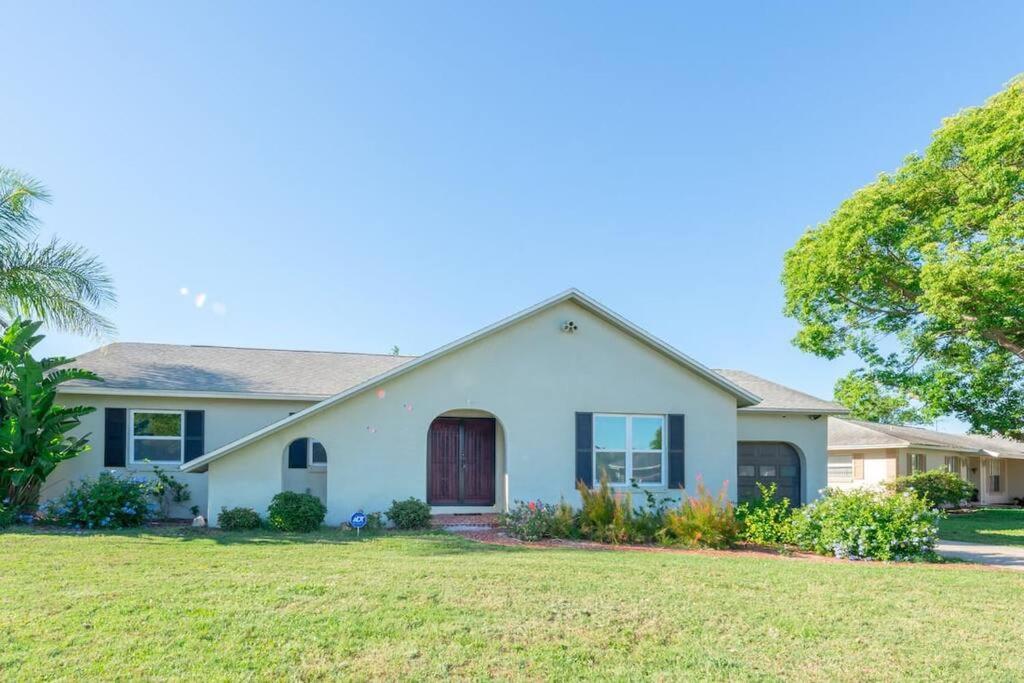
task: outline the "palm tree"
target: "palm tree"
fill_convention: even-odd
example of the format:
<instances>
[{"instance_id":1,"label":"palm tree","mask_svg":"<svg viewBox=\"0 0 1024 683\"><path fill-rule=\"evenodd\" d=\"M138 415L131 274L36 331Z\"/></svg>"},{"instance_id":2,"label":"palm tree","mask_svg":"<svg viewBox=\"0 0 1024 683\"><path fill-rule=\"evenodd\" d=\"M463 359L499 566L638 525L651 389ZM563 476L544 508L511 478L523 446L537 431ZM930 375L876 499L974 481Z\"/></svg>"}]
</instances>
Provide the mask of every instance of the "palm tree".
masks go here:
<instances>
[{"instance_id":1,"label":"palm tree","mask_svg":"<svg viewBox=\"0 0 1024 683\"><path fill-rule=\"evenodd\" d=\"M39 222L32 209L37 202L49 202L50 195L44 186L35 179L0 166L0 325L6 327L18 316L43 320L48 326L65 331L93 336L104 336L113 333L114 325L96 310L115 301L111 279L104 266L81 246L60 241L55 238L48 243L41 244L33 240Z\"/></svg>"}]
</instances>

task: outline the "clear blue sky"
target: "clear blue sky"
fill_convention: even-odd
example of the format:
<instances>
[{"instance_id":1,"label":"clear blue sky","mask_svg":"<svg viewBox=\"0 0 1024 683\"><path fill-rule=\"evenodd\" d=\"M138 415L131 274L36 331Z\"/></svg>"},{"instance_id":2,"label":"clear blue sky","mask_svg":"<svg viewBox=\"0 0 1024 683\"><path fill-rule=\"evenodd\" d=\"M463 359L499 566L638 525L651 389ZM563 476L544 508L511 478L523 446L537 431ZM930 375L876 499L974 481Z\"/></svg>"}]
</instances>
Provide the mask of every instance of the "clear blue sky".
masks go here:
<instances>
[{"instance_id":1,"label":"clear blue sky","mask_svg":"<svg viewBox=\"0 0 1024 683\"><path fill-rule=\"evenodd\" d=\"M854 362L830 362L801 353L789 344L796 325L782 316L779 277L783 253L807 227L821 221L850 193L925 144L942 117L982 101L1024 68L1024 4L1007 3L774 3L503 3L4 3L1 164L31 173L49 184L56 201L42 212L48 232L86 245L103 258L116 280L120 302L111 312L121 340L380 352L421 353L573 285L710 366L741 368L823 396ZM45 351L75 354L96 345L90 340L53 334Z\"/></svg>"}]
</instances>

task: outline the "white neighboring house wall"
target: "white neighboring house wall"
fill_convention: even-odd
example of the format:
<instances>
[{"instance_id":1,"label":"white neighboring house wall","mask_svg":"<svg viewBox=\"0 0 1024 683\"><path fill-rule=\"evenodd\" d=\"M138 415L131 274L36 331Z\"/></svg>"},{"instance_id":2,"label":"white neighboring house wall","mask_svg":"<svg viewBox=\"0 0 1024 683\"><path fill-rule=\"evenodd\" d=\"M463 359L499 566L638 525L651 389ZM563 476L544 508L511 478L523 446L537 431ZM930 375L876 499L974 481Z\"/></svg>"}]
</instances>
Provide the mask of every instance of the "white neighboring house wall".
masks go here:
<instances>
[{"instance_id":1,"label":"white neighboring house wall","mask_svg":"<svg viewBox=\"0 0 1024 683\"><path fill-rule=\"evenodd\" d=\"M130 410L201 410L205 412L205 452L215 449L311 405L312 401L289 401L254 399L208 399L191 396L182 398L123 395L90 395L78 393L60 393L57 401L66 406L85 405L95 407L96 411L82 418L82 424L71 433L77 436L89 435L91 450L60 464L50 476L41 491L41 502L60 496L70 484L87 477L93 478L106 469L127 475L151 477L152 466L143 464L133 465L126 460L127 466L122 468L104 468L105 408L122 408ZM178 480L189 485L191 500L170 510L173 517L190 517L189 507L197 505L203 515L207 514L207 475L203 473L181 473L175 463L160 466Z\"/></svg>"},{"instance_id":2,"label":"white neighboring house wall","mask_svg":"<svg viewBox=\"0 0 1024 683\"><path fill-rule=\"evenodd\" d=\"M827 487L827 437L828 419L823 415L759 413L755 410L739 410L737 418L737 436L740 441L784 442L794 446L801 457L802 485L802 499L804 503L818 499L820 491Z\"/></svg>"}]
</instances>

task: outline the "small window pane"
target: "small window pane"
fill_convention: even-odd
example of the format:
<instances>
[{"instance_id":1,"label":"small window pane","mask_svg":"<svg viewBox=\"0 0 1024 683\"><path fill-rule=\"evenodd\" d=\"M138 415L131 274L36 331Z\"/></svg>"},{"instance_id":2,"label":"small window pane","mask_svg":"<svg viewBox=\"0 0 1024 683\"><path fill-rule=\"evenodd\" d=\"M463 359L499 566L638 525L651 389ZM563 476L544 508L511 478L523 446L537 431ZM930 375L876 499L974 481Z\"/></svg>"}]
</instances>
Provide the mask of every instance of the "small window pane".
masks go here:
<instances>
[{"instance_id":1,"label":"small window pane","mask_svg":"<svg viewBox=\"0 0 1024 683\"><path fill-rule=\"evenodd\" d=\"M791 465L785 465L781 467L781 477L793 477L797 476L796 467Z\"/></svg>"},{"instance_id":2,"label":"small window pane","mask_svg":"<svg viewBox=\"0 0 1024 683\"><path fill-rule=\"evenodd\" d=\"M134 451L133 458L136 463L146 460L156 463L181 462L181 440L175 439L158 439L136 438L134 442Z\"/></svg>"},{"instance_id":3,"label":"small window pane","mask_svg":"<svg viewBox=\"0 0 1024 683\"><path fill-rule=\"evenodd\" d=\"M756 476L755 469L754 465L740 465L738 468L738 473L740 477L752 477Z\"/></svg>"},{"instance_id":4,"label":"small window pane","mask_svg":"<svg viewBox=\"0 0 1024 683\"><path fill-rule=\"evenodd\" d=\"M637 483L644 484L658 484L662 482L662 452L633 452L633 469L632 474Z\"/></svg>"},{"instance_id":5,"label":"small window pane","mask_svg":"<svg viewBox=\"0 0 1024 683\"><path fill-rule=\"evenodd\" d=\"M594 444L596 450L603 450L626 451L626 416L595 416L594 421Z\"/></svg>"},{"instance_id":6,"label":"small window pane","mask_svg":"<svg viewBox=\"0 0 1024 683\"><path fill-rule=\"evenodd\" d=\"M658 417L634 417L632 420L632 448L635 450L656 450L660 451L662 448L662 418Z\"/></svg>"},{"instance_id":7,"label":"small window pane","mask_svg":"<svg viewBox=\"0 0 1024 683\"><path fill-rule=\"evenodd\" d=\"M153 413L135 412L133 416L133 433L137 436L181 436L181 415L177 413Z\"/></svg>"},{"instance_id":8,"label":"small window pane","mask_svg":"<svg viewBox=\"0 0 1024 683\"><path fill-rule=\"evenodd\" d=\"M327 458L326 451L322 443L316 441L312 441L311 462L314 464L327 464Z\"/></svg>"},{"instance_id":9,"label":"small window pane","mask_svg":"<svg viewBox=\"0 0 1024 683\"><path fill-rule=\"evenodd\" d=\"M762 477L777 477L777 472L775 465L763 465L759 467L759 475Z\"/></svg>"},{"instance_id":10,"label":"small window pane","mask_svg":"<svg viewBox=\"0 0 1024 683\"><path fill-rule=\"evenodd\" d=\"M597 475L595 484L601 481L605 476L610 484L626 484L626 461L625 452L606 452L602 451L595 454L596 473Z\"/></svg>"}]
</instances>

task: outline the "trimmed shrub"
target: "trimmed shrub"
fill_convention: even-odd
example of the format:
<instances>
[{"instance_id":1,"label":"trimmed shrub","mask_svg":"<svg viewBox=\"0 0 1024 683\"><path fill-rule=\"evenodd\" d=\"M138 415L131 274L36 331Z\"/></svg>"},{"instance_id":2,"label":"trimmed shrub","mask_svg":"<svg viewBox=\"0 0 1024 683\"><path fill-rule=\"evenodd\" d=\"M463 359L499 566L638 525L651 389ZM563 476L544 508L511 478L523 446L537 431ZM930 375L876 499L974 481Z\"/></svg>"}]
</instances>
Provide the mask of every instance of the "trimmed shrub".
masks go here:
<instances>
[{"instance_id":1,"label":"trimmed shrub","mask_svg":"<svg viewBox=\"0 0 1024 683\"><path fill-rule=\"evenodd\" d=\"M860 489L845 491L829 489L821 499L798 510L793 517L795 539L799 547L822 554L851 559L897 560L932 559L937 538L937 522L941 514L932 509L925 499L909 491L897 494L888 494Z\"/></svg>"},{"instance_id":2,"label":"trimmed shrub","mask_svg":"<svg viewBox=\"0 0 1024 683\"><path fill-rule=\"evenodd\" d=\"M756 544L768 546L794 544L793 513L788 498L776 498L777 486L774 482L767 487L757 482L761 496L758 500L742 503L736 507L736 517L739 522L741 539Z\"/></svg>"},{"instance_id":3,"label":"trimmed shrub","mask_svg":"<svg viewBox=\"0 0 1024 683\"><path fill-rule=\"evenodd\" d=\"M512 509L501 517L501 524L511 536L526 541L534 541L546 538L568 538L578 536L574 509L563 501L556 505L546 504L539 500L530 502L517 501Z\"/></svg>"},{"instance_id":4,"label":"trimmed shrub","mask_svg":"<svg viewBox=\"0 0 1024 683\"><path fill-rule=\"evenodd\" d=\"M218 519L218 523L221 529L229 531L258 529L261 525L262 521L260 517L256 511L250 508L244 507L236 507L231 509L222 508Z\"/></svg>"},{"instance_id":5,"label":"trimmed shrub","mask_svg":"<svg viewBox=\"0 0 1024 683\"><path fill-rule=\"evenodd\" d=\"M685 497L677 508L668 510L664 517L664 527L658 534L663 543L670 545L722 549L732 547L739 538L739 526L732 503L728 498L727 485L723 484L722 488L717 496L713 496L704 485L702 479L698 477L696 495Z\"/></svg>"},{"instance_id":6,"label":"trimmed shrub","mask_svg":"<svg viewBox=\"0 0 1024 683\"><path fill-rule=\"evenodd\" d=\"M268 523L274 529L286 532L311 532L317 530L322 523L326 514L326 507L318 497L310 494L285 491L275 495L268 509Z\"/></svg>"},{"instance_id":7,"label":"trimmed shrub","mask_svg":"<svg viewBox=\"0 0 1024 683\"><path fill-rule=\"evenodd\" d=\"M886 489L894 493L913 492L926 499L931 506L939 508L956 507L971 499L974 494L974 486L963 479L957 474L944 470L931 470L898 478L885 484Z\"/></svg>"},{"instance_id":8,"label":"trimmed shrub","mask_svg":"<svg viewBox=\"0 0 1024 683\"><path fill-rule=\"evenodd\" d=\"M45 518L51 523L85 529L138 527L156 516L158 506L147 499L152 495L151 483L142 477L124 478L109 472L104 472L94 479L85 479L69 488L60 498L49 502L44 509Z\"/></svg>"},{"instance_id":9,"label":"trimmed shrub","mask_svg":"<svg viewBox=\"0 0 1024 683\"><path fill-rule=\"evenodd\" d=\"M410 529L421 529L430 527L431 509L427 502L411 497L403 501L393 500L391 506L385 514L390 521L396 528L405 530Z\"/></svg>"}]
</instances>

